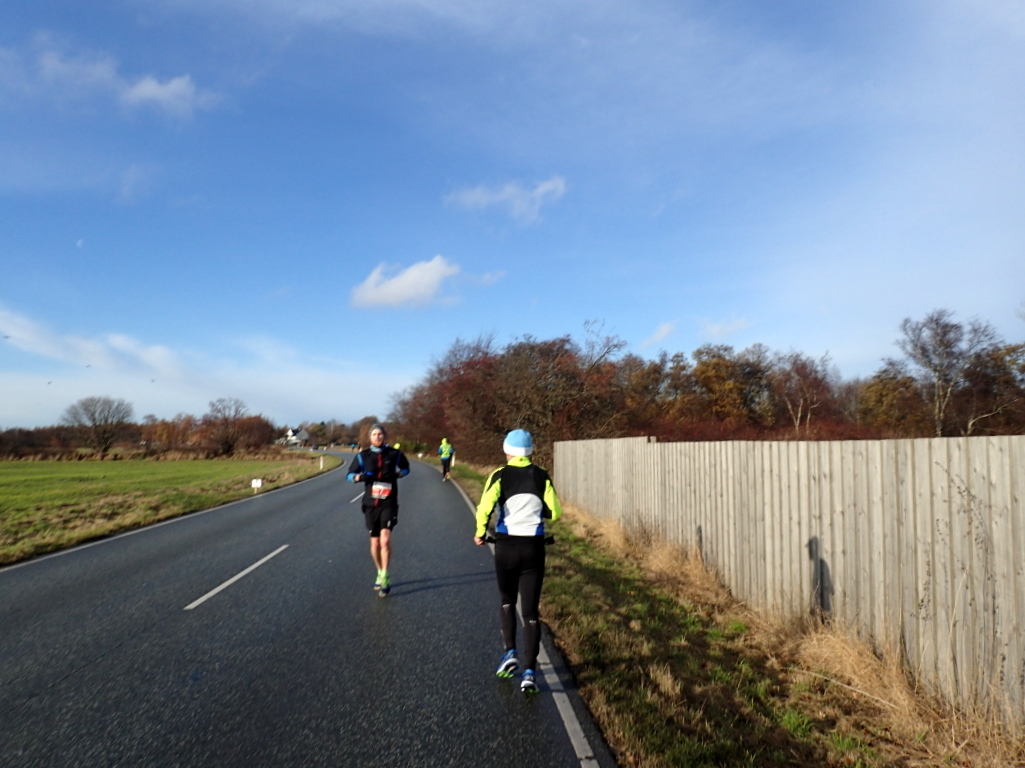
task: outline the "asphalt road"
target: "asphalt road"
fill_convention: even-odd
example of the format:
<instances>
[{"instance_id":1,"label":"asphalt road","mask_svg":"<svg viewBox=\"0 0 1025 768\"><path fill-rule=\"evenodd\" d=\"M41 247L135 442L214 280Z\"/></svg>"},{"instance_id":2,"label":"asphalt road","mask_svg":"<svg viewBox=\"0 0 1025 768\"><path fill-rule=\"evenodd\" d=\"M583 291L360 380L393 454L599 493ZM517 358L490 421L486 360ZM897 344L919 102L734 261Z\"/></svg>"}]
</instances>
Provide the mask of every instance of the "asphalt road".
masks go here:
<instances>
[{"instance_id":1,"label":"asphalt road","mask_svg":"<svg viewBox=\"0 0 1025 768\"><path fill-rule=\"evenodd\" d=\"M287 488L0 571L0 765L35 766L614 766L547 638L545 646L552 661L537 697L520 694L517 681L502 681L493 675L501 650L492 556L489 549L472 545L473 519L462 494L429 466L414 462L411 474L401 481L399 524L395 532L391 596L380 599L372 589L374 574L355 486L345 482L344 468Z\"/></svg>"}]
</instances>

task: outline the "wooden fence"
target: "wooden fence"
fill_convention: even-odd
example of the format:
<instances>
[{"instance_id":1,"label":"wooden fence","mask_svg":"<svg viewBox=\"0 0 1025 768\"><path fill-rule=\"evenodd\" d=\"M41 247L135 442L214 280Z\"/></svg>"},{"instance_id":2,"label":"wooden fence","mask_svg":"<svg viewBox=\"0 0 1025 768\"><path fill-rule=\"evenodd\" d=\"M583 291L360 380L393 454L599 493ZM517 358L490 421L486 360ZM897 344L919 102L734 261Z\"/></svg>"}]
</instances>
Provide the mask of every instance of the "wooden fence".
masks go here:
<instances>
[{"instance_id":1,"label":"wooden fence","mask_svg":"<svg viewBox=\"0 0 1025 768\"><path fill-rule=\"evenodd\" d=\"M560 498L599 517L614 519L687 548L697 548L735 596L759 608L792 617L817 612L842 619L868 641L899 653L918 678L956 703L978 707L1025 724L1025 540L1025 436L878 441L659 443L648 437L556 443L553 472Z\"/></svg>"}]
</instances>

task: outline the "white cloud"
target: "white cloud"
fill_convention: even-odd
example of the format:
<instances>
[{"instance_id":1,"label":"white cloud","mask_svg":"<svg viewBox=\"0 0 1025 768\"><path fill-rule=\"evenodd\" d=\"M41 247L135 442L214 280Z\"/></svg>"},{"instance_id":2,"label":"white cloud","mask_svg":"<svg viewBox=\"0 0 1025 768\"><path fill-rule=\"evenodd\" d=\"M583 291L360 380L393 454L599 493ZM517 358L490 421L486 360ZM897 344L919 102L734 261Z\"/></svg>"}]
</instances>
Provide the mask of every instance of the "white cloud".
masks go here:
<instances>
[{"instance_id":1,"label":"white cloud","mask_svg":"<svg viewBox=\"0 0 1025 768\"><path fill-rule=\"evenodd\" d=\"M162 83L152 76L143 77L132 84L125 84L119 92L121 102L129 106L153 106L179 118L189 118L197 108L206 108L216 103L216 98L213 94L197 89L190 75L181 75Z\"/></svg>"},{"instance_id":2,"label":"white cloud","mask_svg":"<svg viewBox=\"0 0 1025 768\"><path fill-rule=\"evenodd\" d=\"M312 358L269 336L255 336L237 341L217 356L142 342L126 334L114 332L91 338L55 332L30 318L0 307L0 342L25 352L25 363L0 370L0 430L14 426L31 427L57 424L66 408L83 397L96 395L124 398L133 404L137 420L148 414L170 419L180 412L202 417L212 400L222 397L242 398L252 413L259 413L279 424L334 417L349 422L367 415L387 416L391 393L404 390L420 377L419 371L381 368L374 361L361 360L357 362L322 357Z\"/></svg>"},{"instance_id":3,"label":"white cloud","mask_svg":"<svg viewBox=\"0 0 1025 768\"><path fill-rule=\"evenodd\" d=\"M97 370L128 370L155 375L176 375L181 369L181 364L174 353L166 347L155 345L147 345L125 334L110 334L92 338L69 334L60 334L22 315L0 308L0 326L5 342L21 350L53 361Z\"/></svg>"},{"instance_id":4,"label":"white cloud","mask_svg":"<svg viewBox=\"0 0 1025 768\"><path fill-rule=\"evenodd\" d=\"M499 0L150 0L156 2L180 6L190 6L205 12L219 8L263 20L267 23L288 24L299 22L318 24L337 22L362 30L377 31L384 30L394 34L416 35L424 21L437 20L464 29L474 30L509 29L524 23L524 18L536 15L529 6L512 6Z\"/></svg>"},{"instance_id":5,"label":"white cloud","mask_svg":"<svg viewBox=\"0 0 1025 768\"><path fill-rule=\"evenodd\" d=\"M189 119L196 111L213 107L220 99L214 92L197 87L190 74L179 75L162 81L153 75L131 76L120 73L117 59L107 54L90 52L67 55L47 35L39 35L33 43L31 52L8 48L0 48L0 96L7 94L51 99L61 103L79 103L98 98L112 99L127 110L149 108L178 119Z\"/></svg>"},{"instance_id":6,"label":"white cloud","mask_svg":"<svg viewBox=\"0 0 1025 768\"><path fill-rule=\"evenodd\" d=\"M528 224L539 220L542 206L559 201L568 189L565 179L560 176L554 176L548 180L537 183L531 188L525 188L517 182L511 182L497 187L479 186L454 192L446 196L446 201L471 210L482 210L493 207L504 209L513 219L521 223Z\"/></svg>"},{"instance_id":7,"label":"white cloud","mask_svg":"<svg viewBox=\"0 0 1025 768\"><path fill-rule=\"evenodd\" d=\"M675 321L671 322L664 322L660 324L652 335L641 344L641 348L647 348L669 337L675 331L677 323Z\"/></svg>"},{"instance_id":8,"label":"white cloud","mask_svg":"<svg viewBox=\"0 0 1025 768\"><path fill-rule=\"evenodd\" d=\"M383 263L375 268L365 281L352 290L350 304L355 307L391 306L397 307L426 305L434 301L445 279L459 273L459 266L449 263L441 254L428 261L420 262L411 266L392 277L385 277L386 267Z\"/></svg>"},{"instance_id":9,"label":"white cloud","mask_svg":"<svg viewBox=\"0 0 1025 768\"><path fill-rule=\"evenodd\" d=\"M498 271L486 273L477 277L477 281L481 284L487 286L495 284L506 277L507 273L504 269Z\"/></svg>"},{"instance_id":10,"label":"white cloud","mask_svg":"<svg viewBox=\"0 0 1025 768\"><path fill-rule=\"evenodd\" d=\"M751 324L748 320L740 318L735 318L728 321L712 321L706 320L702 321L701 328L702 335L706 336L718 341L732 335L749 327Z\"/></svg>"},{"instance_id":11,"label":"white cloud","mask_svg":"<svg viewBox=\"0 0 1025 768\"><path fill-rule=\"evenodd\" d=\"M132 164L121 174L119 198L125 202L131 202L145 196L149 191L154 173L153 169L136 164Z\"/></svg>"}]
</instances>

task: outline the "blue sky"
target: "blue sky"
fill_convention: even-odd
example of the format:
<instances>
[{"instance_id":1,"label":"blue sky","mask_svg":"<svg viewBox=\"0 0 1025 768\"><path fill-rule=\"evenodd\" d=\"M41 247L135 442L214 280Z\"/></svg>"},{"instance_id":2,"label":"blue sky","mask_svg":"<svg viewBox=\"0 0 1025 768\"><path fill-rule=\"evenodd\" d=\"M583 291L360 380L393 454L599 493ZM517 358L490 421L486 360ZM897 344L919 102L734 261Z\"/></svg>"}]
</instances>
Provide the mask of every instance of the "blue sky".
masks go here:
<instances>
[{"instance_id":1,"label":"blue sky","mask_svg":"<svg viewBox=\"0 0 1025 768\"><path fill-rule=\"evenodd\" d=\"M234 396L278 424L387 415L396 393L417 382L457 339L493 335L499 347L525 335L584 339L587 322L619 337L639 356L692 351L708 342L829 356L843 378L871 375L895 349L899 323L941 307L989 322L1010 342L1025 336L1025 5L1018 0L821 2L549 0L543 3L449 0L4 0L0 10L0 428L57 424L66 406L87 395L107 395L132 401L137 417L206 413L210 400Z\"/></svg>"}]
</instances>

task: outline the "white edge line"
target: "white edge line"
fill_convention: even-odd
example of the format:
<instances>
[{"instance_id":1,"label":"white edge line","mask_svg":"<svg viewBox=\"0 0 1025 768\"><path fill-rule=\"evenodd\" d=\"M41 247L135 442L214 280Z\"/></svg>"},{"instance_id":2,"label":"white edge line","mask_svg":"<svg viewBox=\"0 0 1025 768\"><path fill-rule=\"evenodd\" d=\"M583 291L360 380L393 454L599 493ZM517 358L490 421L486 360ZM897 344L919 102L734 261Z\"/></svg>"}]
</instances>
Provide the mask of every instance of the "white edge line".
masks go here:
<instances>
[{"instance_id":1,"label":"white edge line","mask_svg":"<svg viewBox=\"0 0 1025 768\"><path fill-rule=\"evenodd\" d=\"M183 610L191 610L198 606L248 574L265 563L290 546L286 544L274 551L206 594L192 603L186 606Z\"/></svg>"},{"instance_id":2,"label":"white edge line","mask_svg":"<svg viewBox=\"0 0 1025 768\"><path fill-rule=\"evenodd\" d=\"M593 751L561 681L555 671L543 643L539 647L538 661L546 683L552 694L566 731L582 768L596 768L598 764ZM475 514L475 508L468 496L458 483L454 483L466 502L472 513ZM488 547L494 557L494 545L489 543ZM517 605L517 611L522 625L522 616Z\"/></svg>"}]
</instances>

